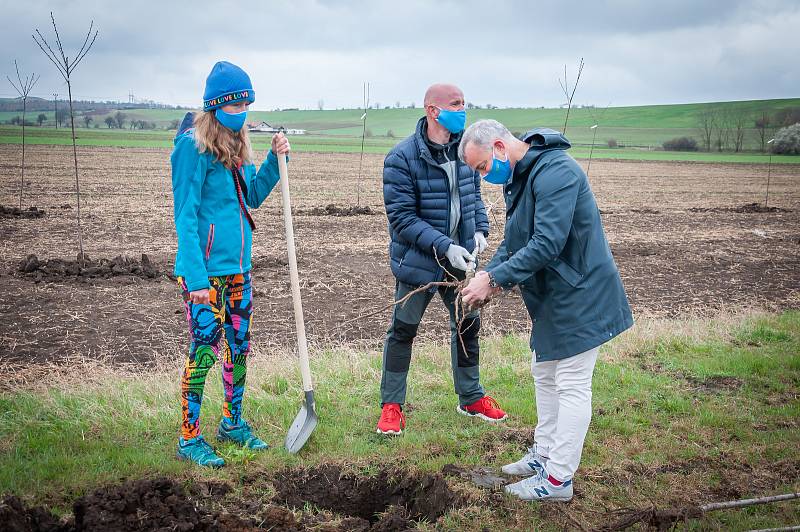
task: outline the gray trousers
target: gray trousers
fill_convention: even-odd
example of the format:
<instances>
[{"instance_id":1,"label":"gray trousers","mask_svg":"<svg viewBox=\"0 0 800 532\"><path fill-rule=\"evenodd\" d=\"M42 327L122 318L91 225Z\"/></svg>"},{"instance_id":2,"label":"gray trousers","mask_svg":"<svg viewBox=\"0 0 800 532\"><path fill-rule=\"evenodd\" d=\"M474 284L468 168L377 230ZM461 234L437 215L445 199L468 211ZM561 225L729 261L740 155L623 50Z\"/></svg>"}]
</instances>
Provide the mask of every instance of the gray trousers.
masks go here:
<instances>
[{"instance_id":1,"label":"gray trousers","mask_svg":"<svg viewBox=\"0 0 800 532\"><path fill-rule=\"evenodd\" d=\"M391 324L387 332L383 354L381 389L381 403L405 403L407 387L407 376L410 364L413 343L420 322L427 307L435 294L430 291L413 295L404 305L396 305L393 312ZM455 392L459 397L459 402L463 406L473 403L485 395L479 379L479 342L480 316L477 310L467 314L461 325L459 340L458 322L461 316L456 316L455 300L457 295L454 289L449 287L440 287L438 292L450 314L451 346L451 361ZM417 287L396 281L395 300L399 300Z\"/></svg>"}]
</instances>

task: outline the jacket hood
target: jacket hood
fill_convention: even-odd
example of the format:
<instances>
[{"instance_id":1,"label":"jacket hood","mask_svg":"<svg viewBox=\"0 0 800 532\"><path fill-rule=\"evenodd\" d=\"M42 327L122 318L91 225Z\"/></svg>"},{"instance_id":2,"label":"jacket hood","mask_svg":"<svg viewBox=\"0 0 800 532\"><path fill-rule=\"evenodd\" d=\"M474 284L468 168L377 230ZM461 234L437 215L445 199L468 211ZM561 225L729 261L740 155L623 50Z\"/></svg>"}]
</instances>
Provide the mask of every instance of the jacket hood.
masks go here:
<instances>
[{"instance_id":1,"label":"jacket hood","mask_svg":"<svg viewBox=\"0 0 800 532\"><path fill-rule=\"evenodd\" d=\"M571 145L567 138L561 133L555 130L547 128L534 128L523 135L521 140L531 145L531 149L541 152L556 149L560 149L564 150L569 149Z\"/></svg>"},{"instance_id":2,"label":"jacket hood","mask_svg":"<svg viewBox=\"0 0 800 532\"><path fill-rule=\"evenodd\" d=\"M528 173L542 155L550 151L570 149L571 145L564 135L555 130L547 128L536 128L529 131L522 136L520 140L531 145L525 156L514 165L513 176L513 180L523 175L527 177Z\"/></svg>"},{"instance_id":3,"label":"jacket hood","mask_svg":"<svg viewBox=\"0 0 800 532\"><path fill-rule=\"evenodd\" d=\"M193 128L194 114L193 112L187 112L184 117L176 133L174 140L173 139L174 144L177 144L178 139L187 131L192 128Z\"/></svg>"}]
</instances>

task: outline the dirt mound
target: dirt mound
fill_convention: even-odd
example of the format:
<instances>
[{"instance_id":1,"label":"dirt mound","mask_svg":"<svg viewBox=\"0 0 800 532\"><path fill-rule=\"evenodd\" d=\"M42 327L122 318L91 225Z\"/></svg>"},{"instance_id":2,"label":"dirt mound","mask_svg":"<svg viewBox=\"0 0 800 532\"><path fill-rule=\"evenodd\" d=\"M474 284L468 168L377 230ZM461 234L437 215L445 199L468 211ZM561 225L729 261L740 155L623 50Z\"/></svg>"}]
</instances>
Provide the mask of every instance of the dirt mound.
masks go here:
<instances>
[{"instance_id":1,"label":"dirt mound","mask_svg":"<svg viewBox=\"0 0 800 532\"><path fill-rule=\"evenodd\" d=\"M27 508L16 496L9 496L0 501L0 522L3 529L10 532L47 531L58 532L72 530L73 527L65 523L61 523L57 517L41 507L37 507Z\"/></svg>"},{"instance_id":2,"label":"dirt mound","mask_svg":"<svg viewBox=\"0 0 800 532\"><path fill-rule=\"evenodd\" d=\"M775 207L768 207L756 202L754 202L735 207L709 207L711 208L699 207L689 208L689 212L716 212L749 213L767 213L790 212L792 210Z\"/></svg>"},{"instance_id":3,"label":"dirt mound","mask_svg":"<svg viewBox=\"0 0 800 532\"><path fill-rule=\"evenodd\" d=\"M0 522L9 530L16 532L78 532L161 530L191 531L310 530L391 531L413 529L419 520L435 521L449 510L466 504L466 499L450 490L442 475L400 473L383 470L377 476L364 476L346 473L339 466L326 465L314 469L286 470L269 479L277 491L271 504L227 497L233 489L230 485L219 481L195 482L186 490L178 481L167 478L133 480L95 490L73 502L73 518L61 520L42 507L26 507L18 498L11 496L0 501ZM324 511L301 512L298 518L289 507L303 509L309 502Z\"/></svg>"},{"instance_id":4,"label":"dirt mound","mask_svg":"<svg viewBox=\"0 0 800 532\"><path fill-rule=\"evenodd\" d=\"M353 206L341 207L334 204L329 204L323 207L315 207L311 209L297 211L297 215L330 216L344 217L347 216L372 215L380 214L378 211L374 210L368 206Z\"/></svg>"},{"instance_id":5,"label":"dirt mound","mask_svg":"<svg viewBox=\"0 0 800 532\"><path fill-rule=\"evenodd\" d=\"M74 505L74 522L75 530L89 531L116 530L122 531L167 529L172 530L211 530L217 519L197 506L189 499L181 486L169 479L157 479L155 480L138 480L107 489L100 489L76 501Z\"/></svg>"},{"instance_id":6,"label":"dirt mound","mask_svg":"<svg viewBox=\"0 0 800 532\"><path fill-rule=\"evenodd\" d=\"M36 207L30 207L27 209L21 209L17 207L9 207L0 205L0 218L39 218L45 216L45 211Z\"/></svg>"},{"instance_id":7,"label":"dirt mound","mask_svg":"<svg viewBox=\"0 0 800 532\"><path fill-rule=\"evenodd\" d=\"M372 524L371 530L398 530L413 526L413 521L422 519L433 523L452 508L463 506L466 502L464 497L452 491L441 475L437 475L381 470L376 476L363 476L345 472L339 465L324 465L316 468L303 470L294 469L276 473L274 480L276 494L273 500L290 507L302 508L309 503L345 516L366 520Z\"/></svg>"},{"instance_id":8,"label":"dirt mound","mask_svg":"<svg viewBox=\"0 0 800 532\"><path fill-rule=\"evenodd\" d=\"M49 259L41 262L36 255L31 254L21 261L17 270L24 275L32 278L37 282L44 280L51 281L60 281L70 278L81 278L85 279L102 278L108 278L116 276L133 276L148 279L154 279L160 277L162 273L146 254L142 254L140 261L127 257L119 256L113 259L107 259L103 258L96 261L84 255L84 260L69 261L61 259Z\"/></svg>"},{"instance_id":9,"label":"dirt mound","mask_svg":"<svg viewBox=\"0 0 800 532\"><path fill-rule=\"evenodd\" d=\"M225 512L209 511L200 500L190 498L180 484L167 478L160 479L129 481L116 486L98 490L77 500L73 506L74 518L63 522L43 508L27 508L15 497L8 497L0 503L0 521L5 525L3 529L15 532L68 532L143 531L158 530L211 532L264 530L303 530L290 510L269 504L249 518L244 518ZM221 483L207 483L217 487L198 495L204 498L221 497L226 490L219 491ZM195 486L191 489L194 496Z\"/></svg>"}]
</instances>

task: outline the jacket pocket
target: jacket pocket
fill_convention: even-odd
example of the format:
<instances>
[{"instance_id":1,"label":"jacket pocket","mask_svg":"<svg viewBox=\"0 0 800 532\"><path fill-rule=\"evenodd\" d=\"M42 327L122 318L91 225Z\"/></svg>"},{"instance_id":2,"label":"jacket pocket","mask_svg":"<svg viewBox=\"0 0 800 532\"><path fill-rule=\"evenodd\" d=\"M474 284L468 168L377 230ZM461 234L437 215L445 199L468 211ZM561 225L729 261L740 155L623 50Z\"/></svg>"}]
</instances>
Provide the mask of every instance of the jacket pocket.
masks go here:
<instances>
[{"instance_id":1,"label":"jacket pocket","mask_svg":"<svg viewBox=\"0 0 800 532\"><path fill-rule=\"evenodd\" d=\"M584 275L578 271L569 264L560 258L556 258L548 267L554 271L568 284L573 287L577 287L583 279Z\"/></svg>"},{"instance_id":2,"label":"jacket pocket","mask_svg":"<svg viewBox=\"0 0 800 532\"><path fill-rule=\"evenodd\" d=\"M206 246L205 257L206 261L209 260L213 244L214 238L215 225L212 223L209 227L208 237Z\"/></svg>"}]
</instances>

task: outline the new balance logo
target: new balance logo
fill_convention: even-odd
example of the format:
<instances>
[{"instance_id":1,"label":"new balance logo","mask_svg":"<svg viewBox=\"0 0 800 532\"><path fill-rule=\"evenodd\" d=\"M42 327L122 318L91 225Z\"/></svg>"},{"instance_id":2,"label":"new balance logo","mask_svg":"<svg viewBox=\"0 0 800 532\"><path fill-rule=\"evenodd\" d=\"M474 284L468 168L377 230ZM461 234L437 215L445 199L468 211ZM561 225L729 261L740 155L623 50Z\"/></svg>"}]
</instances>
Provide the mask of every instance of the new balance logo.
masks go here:
<instances>
[{"instance_id":1,"label":"new balance logo","mask_svg":"<svg viewBox=\"0 0 800 532\"><path fill-rule=\"evenodd\" d=\"M545 496L549 495L549 493L545 486L544 488L543 486L541 487L534 488L534 490L535 494L539 497L545 497Z\"/></svg>"}]
</instances>

